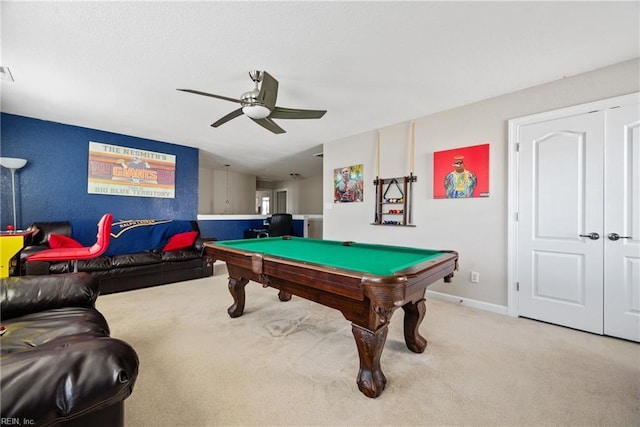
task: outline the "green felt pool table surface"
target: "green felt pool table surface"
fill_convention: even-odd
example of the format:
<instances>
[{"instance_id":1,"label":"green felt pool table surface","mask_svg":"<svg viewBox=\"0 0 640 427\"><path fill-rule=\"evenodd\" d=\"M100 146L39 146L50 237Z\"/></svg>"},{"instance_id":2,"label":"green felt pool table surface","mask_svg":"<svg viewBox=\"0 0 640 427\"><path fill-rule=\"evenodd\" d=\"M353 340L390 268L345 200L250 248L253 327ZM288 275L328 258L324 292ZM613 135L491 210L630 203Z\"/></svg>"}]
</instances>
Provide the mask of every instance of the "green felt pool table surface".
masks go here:
<instances>
[{"instance_id":1,"label":"green felt pool table surface","mask_svg":"<svg viewBox=\"0 0 640 427\"><path fill-rule=\"evenodd\" d=\"M294 260L304 262L380 276L391 276L402 272L413 267L438 258L447 252L435 250L373 244L355 243L295 237L284 239L279 236L269 238L235 240L216 242L216 244L227 248Z\"/></svg>"}]
</instances>

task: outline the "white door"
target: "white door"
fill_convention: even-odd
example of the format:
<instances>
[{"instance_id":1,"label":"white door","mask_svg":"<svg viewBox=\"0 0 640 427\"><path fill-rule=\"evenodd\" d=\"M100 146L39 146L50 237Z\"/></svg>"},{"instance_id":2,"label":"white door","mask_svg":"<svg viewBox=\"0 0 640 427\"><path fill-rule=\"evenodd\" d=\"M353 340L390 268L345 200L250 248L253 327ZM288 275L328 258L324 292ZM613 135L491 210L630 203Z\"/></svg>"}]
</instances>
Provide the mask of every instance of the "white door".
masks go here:
<instances>
[{"instance_id":1,"label":"white door","mask_svg":"<svg viewBox=\"0 0 640 427\"><path fill-rule=\"evenodd\" d=\"M635 104L606 110L606 122L605 180L604 203L605 221L603 241L605 254L604 261L605 278L604 285L604 334L636 341L640 341L640 105Z\"/></svg>"},{"instance_id":2,"label":"white door","mask_svg":"<svg viewBox=\"0 0 640 427\"><path fill-rule=\"evenodd\" d=\"M518 301L519 315L595 333L603 334L603 177L604 111L595 112L544 121L518 127L517 139L519 143L518 183L517 275L519 284Z\"/></svg>"}]
</instances>

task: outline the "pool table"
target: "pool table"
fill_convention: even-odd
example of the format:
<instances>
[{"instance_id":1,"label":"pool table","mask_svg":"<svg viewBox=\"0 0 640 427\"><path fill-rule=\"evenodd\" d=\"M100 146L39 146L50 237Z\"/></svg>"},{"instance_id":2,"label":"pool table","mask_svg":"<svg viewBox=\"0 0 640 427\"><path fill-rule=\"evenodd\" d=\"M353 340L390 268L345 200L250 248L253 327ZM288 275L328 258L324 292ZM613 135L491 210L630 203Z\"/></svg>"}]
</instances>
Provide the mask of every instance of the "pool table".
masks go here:
<instances>
[{"instance_id":1,"label":"pool table","mask_svg":"<svg viewBox=\"0 0 640 427\"><path fill-rule=\"evenodd\" d=\"M228 314L234 318L243 315L245 300L245 286L251 280L279 290L278 296L281 301L287 301L295 295L341 311L345 318L351 321L360 361L357 383L361 392L372 399L379 396L387 382L380 366L380 360L387 334L389 321L395 309L402 307L404 311L404 336L407 347L413 352L423 353L428 341L418 331L426 312L425 293L427 286L441 279L449 283L458 265L458 252L292 237L280 237L208 242L204 245L209 258L226 262L229 276L228 286L234 302L228 309Z\"/></svg>"}]
</instances>

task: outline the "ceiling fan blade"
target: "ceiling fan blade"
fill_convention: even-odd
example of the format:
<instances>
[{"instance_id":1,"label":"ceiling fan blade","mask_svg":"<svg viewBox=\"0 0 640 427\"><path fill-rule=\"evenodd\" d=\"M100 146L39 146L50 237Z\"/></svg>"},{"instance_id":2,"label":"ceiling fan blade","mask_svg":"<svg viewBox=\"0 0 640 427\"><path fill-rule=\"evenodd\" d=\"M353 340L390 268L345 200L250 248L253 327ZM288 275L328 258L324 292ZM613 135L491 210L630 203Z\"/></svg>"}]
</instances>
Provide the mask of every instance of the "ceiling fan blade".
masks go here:
<instances>
[{"instance_id":1,"label":"ceiling fan blade","mask_svg":"<svg viewBox=\"0 0 640 427\"><path fill-rule=\"evenodd\" d=\"M211 125L213 127L218 127L223 124L243 114L242 107L238 109L237 109L226 115Z\"/></svg>"},{"instance_id":2,"label":"ceiling fan blade","mask_svg":"<svg viewBox=\"0 0 640 427\"><path fill-rule=\"evenodd\" d=\"M312 110L294 109L279 107L275 107L269 116L269 118L286 119L318 119L324 116L327 110Z\"/></svg>"},{"instance_id":3,"label":"ceiling fan blade","mask_svg":"<svg viewBox=\"0 0 640 427\"><path fill-rule=\"evenodd\" d=\"M223 96L219 95L212 94L195 90L187 89L177 89L177 90L190 93L195 94L211 97L238 103L241 103L241 100Z\"/></svg>"},{"instance_id":4,"label":"ceiling fan blade","mask_svg":"<svg viewBox=\"0 0 640 427\"><path fill-rule=\"evenodd\" d=\"M277 98L278 88L278 81L268 73L265 70L263 73L261 87L258 97L258 100L262 102L269 110L273 110L275 106Z\"/></svg>"},{"instance_id":5,"label":"ceiling fan blade","mask_svg":"<svg viewBox=\"0 0 640 427\"><path fill-rule=\"evenodd\" d=\"M279 126L268 117L267 118L261 119L251 119L255 122L266 129L276 134L280 134L285 133L287 132Z\"/></svg>"}]
</instances>

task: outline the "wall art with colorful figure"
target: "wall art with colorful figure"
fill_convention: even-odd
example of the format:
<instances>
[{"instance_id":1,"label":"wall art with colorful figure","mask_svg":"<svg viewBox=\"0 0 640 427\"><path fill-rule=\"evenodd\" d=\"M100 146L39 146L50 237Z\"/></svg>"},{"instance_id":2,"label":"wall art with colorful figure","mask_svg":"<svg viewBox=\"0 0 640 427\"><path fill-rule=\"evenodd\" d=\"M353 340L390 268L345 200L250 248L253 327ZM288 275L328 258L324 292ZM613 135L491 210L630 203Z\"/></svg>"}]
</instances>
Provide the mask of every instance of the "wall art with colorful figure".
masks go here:
<instances>
[{"instance_id":1,"label":"wall art with colorful figure","mask_svg":"<svg viewBox=\"0 0 640 427\"><path fill-rule=\"evenodd\" d=\"M363 202L363 172L364 166L360 163L359 165L355 165L334 169L334 203Z\"/></svg>"},{"instance_id":2,"label":"wall art with colorful figure","mask_svg":"<svg viewBox=\"0 0 640 427\"><path fill-rule=\"evenodd\" d=\"M434 185L433 192L434 198L466 198L489 197L489 144L483 144L474 146L465 147L442 151L434 152Z\"/></svg>"}]
</instances>

